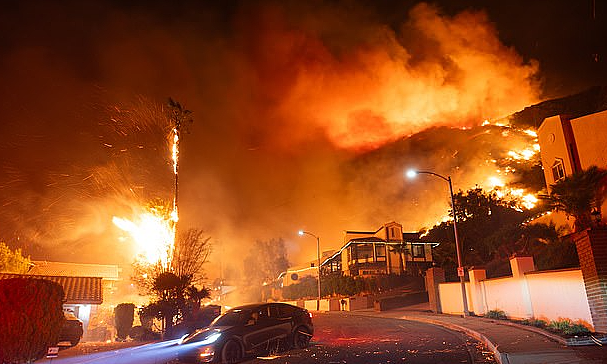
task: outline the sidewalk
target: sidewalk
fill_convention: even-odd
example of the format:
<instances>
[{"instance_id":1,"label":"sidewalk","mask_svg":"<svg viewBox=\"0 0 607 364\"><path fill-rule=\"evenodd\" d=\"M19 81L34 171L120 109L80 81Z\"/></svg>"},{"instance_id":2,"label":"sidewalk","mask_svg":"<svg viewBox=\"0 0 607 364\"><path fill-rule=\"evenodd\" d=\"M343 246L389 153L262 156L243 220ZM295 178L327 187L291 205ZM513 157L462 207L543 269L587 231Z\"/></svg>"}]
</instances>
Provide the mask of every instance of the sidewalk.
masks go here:
<instances>
[{"instance_id":1,"label":"sidewalk","mask_svg":"<svg viewBox=\"0 0 607 364\"><path fill-rule=\"evenodd\" d=\"M592 346L574 347L565 346L563 339L559 337L535 328L514 324L507 321L496 320L479 317L465 317L431 313L424 304L379 312L372 309L351 312L355 314L369 315L416 321L442 326L449 329L463 332L485 344L488 348L494 352L496 360L501 364L575 364L579 363L592 364L607 363L607 347Z\"/></svg>"}]
</instances>

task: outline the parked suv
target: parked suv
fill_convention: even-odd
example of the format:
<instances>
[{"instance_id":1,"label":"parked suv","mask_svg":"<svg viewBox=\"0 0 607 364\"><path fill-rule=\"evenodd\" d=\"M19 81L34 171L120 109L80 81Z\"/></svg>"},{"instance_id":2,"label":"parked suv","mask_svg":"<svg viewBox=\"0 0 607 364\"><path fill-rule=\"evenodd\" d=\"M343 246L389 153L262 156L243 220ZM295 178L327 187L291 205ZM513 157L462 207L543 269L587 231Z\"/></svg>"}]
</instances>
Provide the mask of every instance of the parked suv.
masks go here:
<instances>
[{"instance_id":1,"label":"parked suv","mask_svg":"<svg viewBox=\"0 0 607 364\"><path fill-rule=\"evenodd\" d=\"M276 351L292 347L299 348L307 347L313 334L313 326L310 313L303 308L283 303L261 303L236 307L228 311L214 320L208 328L196 330L181 340L178 355L180 362L211 362L234 363L242 360L252 354Z\"/></svg>"},{"instance_id":2,"label":"parked suv","mask_svg":"<svg viewBox=\"0 0 607 364\"><path fill-rule=\"evenodd\" d=\"M82 321L75 316L73 312L68 311L64 311L64 319L60 333L58 346L74 346L78 344L83 334L83 325Z\"/></svg>"}]
</instances>

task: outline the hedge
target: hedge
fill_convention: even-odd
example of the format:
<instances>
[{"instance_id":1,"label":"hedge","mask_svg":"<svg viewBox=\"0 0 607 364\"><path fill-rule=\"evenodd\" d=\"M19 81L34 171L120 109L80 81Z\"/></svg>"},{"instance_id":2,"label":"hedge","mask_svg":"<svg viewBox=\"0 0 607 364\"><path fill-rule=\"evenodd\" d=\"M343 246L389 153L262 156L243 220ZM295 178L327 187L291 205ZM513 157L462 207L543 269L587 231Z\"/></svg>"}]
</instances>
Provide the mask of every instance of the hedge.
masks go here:
<instances>
[{"instance_id":1,"label":"hedge","mask_svg":"<svg viewBox=\"0 0 607 364\"><path fill-rule=\"evenodd\" d=\"M115 325L117 332L117 337L121 340L125 340L129 334L131 330L133 324L134 318L134 313L135 305L132 303L121 303L116 306L114 310L115 320Z\"/></svg>"},{"instance_id":2,"label":"hedge","mask_svg":"<svg viewBox=\"0 0 607 364\"><path fill-rule=\"evenodd\" d=\"M45 356L49 346L53 346L57 343L64 318L62 307L64 292L62 286L52 281L32 278L13 278L0 280L0 363L7 364L30 363Z\"/></svg>"}]
</instances>

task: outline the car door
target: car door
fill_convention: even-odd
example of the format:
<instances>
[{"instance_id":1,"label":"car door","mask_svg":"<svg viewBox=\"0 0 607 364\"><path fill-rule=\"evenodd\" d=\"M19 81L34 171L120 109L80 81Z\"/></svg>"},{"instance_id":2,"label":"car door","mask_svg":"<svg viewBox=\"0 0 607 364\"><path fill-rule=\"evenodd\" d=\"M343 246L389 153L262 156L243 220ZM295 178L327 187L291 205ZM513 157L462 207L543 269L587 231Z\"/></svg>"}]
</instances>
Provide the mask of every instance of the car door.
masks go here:
<instances>
[{"instance_id":1,"label":"car door","mask_svg":"<svg viewBox=\"0 0 607 364\"><path fill-rule=\"evenodd\" d=\"M284 309L283 305L279 303L269 304L269 312L270 316L274 321L274 325L275 335L281 338L285 338L290 336L293 329L293 317Z\"/></svg>"},{"instance_id":2,"label":"car door","mask_svg":"<svg viewBox=\"0 0 607 364\"><path fill-rule=\"evenodd\" d=\"M257 308L254 313L258 316L254 319L251 319L247 325L246 329L246 333L243 339L246 345L251 349L258 349L272 339L273 335L272 329L274 325L268 314L268 306L266 305Z\"/></svg>"},{"instance_id":3,"label":"car door","mask_svg":"<svg viewBox=\"0 0 607 364\"><path fill-rule=\"evenodd\" d=\"M271 304L261 307L257 312L259 316L250 329L250 332L245 339L250 348L255 349L270 349L276 346L279 340L283 340L289 336L292 326L289 319L282 318L277 308Z\"/></svg>"}]
</instances>

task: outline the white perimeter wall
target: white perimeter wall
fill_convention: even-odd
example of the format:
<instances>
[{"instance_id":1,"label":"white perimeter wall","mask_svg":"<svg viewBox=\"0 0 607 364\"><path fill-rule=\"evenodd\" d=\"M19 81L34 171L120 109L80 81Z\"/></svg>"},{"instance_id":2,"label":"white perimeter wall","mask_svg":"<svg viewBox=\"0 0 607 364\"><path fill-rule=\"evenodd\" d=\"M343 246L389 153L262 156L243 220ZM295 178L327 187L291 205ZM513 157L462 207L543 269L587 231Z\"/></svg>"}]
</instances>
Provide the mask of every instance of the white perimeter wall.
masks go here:
<instances>
[{"instance_id":1,"label":"white perimeter wall","mask_svg":"<svg viewBox=\"0 0 607 364\"><path fill-rule=\"evenodd\" d=\"M461 286L461 282L452 282L450 283L441 283L439 286L439 295L440 299L441 309L443 313L452 314L463 314L463 303ZM466 283L466 292L468 305L469 309L472 305L471 302L471 298L469 285L470 284Z\"/></svg>"},{"instance_id":2,"label":"white perimeter wall","mask_svg":"<svg viewBox=\"0 0 607 364\"><path fill-rule=\"evenodd\" d=\"M526 276L529 288L533 309L536 318L547 320L557 320L563 318L568 318L574 321L581 321L590 327L592 323L591 314L586 296L586 292L581 271L582 270L567 270L542 273L527 273Z\"/></svg>"},{"instance_id":3,"label":"white perimeter wall","mask_svg":"<svg viewBox=\"0 0 607 364\"><path fill-rule=\"evenodd\" d=\"M481 290L484 296L484 307L475 310L475 312L485 313L492 310L503 310L509 317L518 318L527 318L526 313L526 308L524 304L522 282L512 277L493 279L481 281Z\"/></svg>"},{"instance_id":4,"label":"white perimeter wall","mask_svg":"<svg viewBox=\"0 0 607 364\"><path fill-rule=\"evenodd\" d=\"M577 269L564 270L540 272L529 272L513 277L480 280L476 283L481 287L474 292L470 292L470 285L466 285L469 310L478 315L483 315L491 310L502 310L509 318L522 319L536 318L548 321L563 319L569 319L593 329L593 325L581 271ZM449 314L463 314L463 309L460 282L439 284L439 296L442 312ZM472 302L477 302L477 307L472 306ZM471 297L472 293L476 297Z\"/></svg>"}]
</instances>

